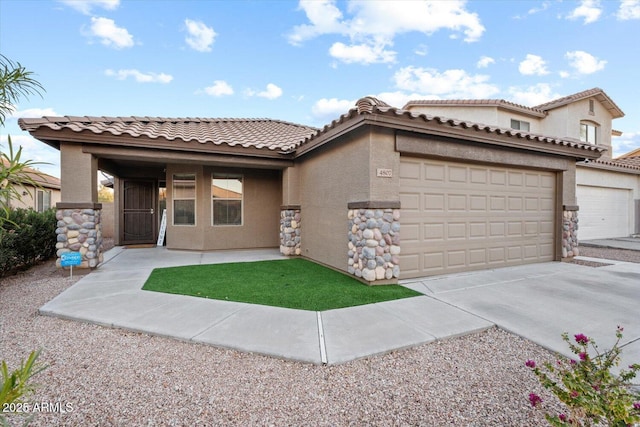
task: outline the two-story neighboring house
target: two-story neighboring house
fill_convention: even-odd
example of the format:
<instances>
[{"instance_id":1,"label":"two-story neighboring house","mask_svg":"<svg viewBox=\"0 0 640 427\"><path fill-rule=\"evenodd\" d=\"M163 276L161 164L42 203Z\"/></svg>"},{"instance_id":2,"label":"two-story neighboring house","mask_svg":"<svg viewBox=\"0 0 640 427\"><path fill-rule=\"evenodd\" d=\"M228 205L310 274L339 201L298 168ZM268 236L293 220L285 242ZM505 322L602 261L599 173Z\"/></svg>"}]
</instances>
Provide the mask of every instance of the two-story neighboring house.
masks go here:
<instances>
[{"instance_id":1,"label":"two-story neighboring house","mask_svg":"<svg viewBox=\"0 0 640 427\"><path fill-rule=\"evenodd\" d=\"M532 107L523 106L500 99L470 100L421 100L411 101L402 108L413 112L460 119L538 135L543 135L592 144L606 149L599 160L578 163L576 173L576 203L579 209L579 235L582 240L625 236L640 233L640 202L640 162L631 161L627 158L612 159L611 137L622 135L612 127L612 120L625 116L623 112L601 88L593 88Z\"/></svg>"},{"instance_id":2,"label":"two-story neighboring house","mask_svg":"<svg viewBox=\"0 0 640 427\"><path fill-rule=\"evenodd\" d=\"M39 185L39 187L35 187L31 185L20 185L15 188L20 195L20 199L12 198L7 205L15 209L19 208L32 209L41 212L56 206L57 203L61 201L61 184L59 178L37 171L31 168L26 168L25 173ZM0 159L5 165L6 159Z\"/></svg>"}]
</instances>

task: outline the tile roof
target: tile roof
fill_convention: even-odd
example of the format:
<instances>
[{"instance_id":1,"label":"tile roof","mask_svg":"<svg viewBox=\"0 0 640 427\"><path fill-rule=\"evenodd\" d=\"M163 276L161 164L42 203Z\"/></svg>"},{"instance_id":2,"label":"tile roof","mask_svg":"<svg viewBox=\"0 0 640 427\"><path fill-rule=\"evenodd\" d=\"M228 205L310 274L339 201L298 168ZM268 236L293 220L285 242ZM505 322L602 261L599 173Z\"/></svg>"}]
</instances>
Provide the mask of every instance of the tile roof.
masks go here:
<instances>
[{"instance_id":1,"label":"tile roof","mask_svg":"<svg viewBox=\"0 0 640 427\"><path fill-rule=\"evenodd\" d=\"M596 167L600 165L605 166L613 167L618 169L622 169L626 171L634 171L640 175L640 157L633 157L631 158L618 158L610 160L606 160L598 159L591 162L587 164Z\"/></svg>"},{"instance_id":2,"label":"tile roof","mask_svg":"<svg viewBox=\"0 0 640 427\"><path fill-rule=\"evenodd\" d=\"M317 132L316 128L282 121L263 118L250 119L236 118L176 118L154 117L93 117L85 116L77 117L71 116L55 117L50 116L36 119L29 118L19 119L20 128L30 132L43 128L48 128L56 131L66 129L76 132L91 132L97 135L108 134L116 136L147 137L153 139L162 139L170 141L179 140L204 144L250 147L261 149L288 151L298 146L301 141Z\"/></svg>"},{"instance_id":3,"label":"tile roof","mask_svg":"<svg viewBox=\"0 0 640 427\"><path fill-rule=\"evenodd\" d=\"M442 105L451 106L471 107L488 106L493 106L516 111L540 117L544 117L546 115L544 111L533 107L528 107L501 99L449 99L445 100L412 100L406 103L402 109L409 109L414 106L438 106Z\"/></svg>"},{"instance_id":4,"label":"tile roof","mask_svg":"<svg viewBox=\"0 0 640 427\"><path fill-rule=\"evenodd\" d=\"M40 184L43 188L60 189L61 187L61 183L59 178L43 173L35 169L27 167L23 170L25 174L36 182ZM1 161L4 166L6 166L10 163L4 158L1 159Z\"/></svg>"},{"instance_id":5,"label":"tile roof","mask_svg":"<svg viewBox=\"0 0 640 427\"><path fill-rule=\"evenodd\" d=\"M619 118L624 116L624 113L602 89L596 87L591 89L573 94L532 107L532 108L546 111L566 105L570 103L591 97L595 97L612 115L615 118Z\"/></svg>"},{"instance_id":6,"label":"tile roof","mask_svg":"<svg viewBox=\"0 0 640 427\"><path fill-rule=\"evenodd\" d=\"M581 141L568 138L558 138L535 134L518 130L504 128L467 121L413 112L392 107L372 97L365 97L356 102L357 107L344 114L338 119L333 121L318 132L306 138L301 145L303 146L327 134L340 125L362 114L377 114L385 117L398 118L415 122L418 126L422 123L427 123L461 129L468 129L481 133L491 133L497 135L502 135L516 139L521 138L542 144L555 145L572 148L588 152L594 157L607 150L599 146L582 143Z\"/></svg>"}]
</instances>

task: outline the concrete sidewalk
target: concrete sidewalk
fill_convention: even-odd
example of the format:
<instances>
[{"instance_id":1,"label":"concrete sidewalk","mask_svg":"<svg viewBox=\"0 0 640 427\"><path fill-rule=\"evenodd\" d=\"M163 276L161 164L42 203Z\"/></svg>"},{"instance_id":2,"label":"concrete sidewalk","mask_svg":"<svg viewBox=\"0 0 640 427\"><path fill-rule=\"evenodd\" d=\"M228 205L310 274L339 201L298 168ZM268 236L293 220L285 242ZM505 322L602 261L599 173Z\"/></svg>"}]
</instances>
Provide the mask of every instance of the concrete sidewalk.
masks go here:
<instances>
[{"instance_id":1,"label":"concrete sidewalk","mask_svg":"<svg viewBox=\"0 0 640 427\"><path fill-rule=\"evenodd\" d=\"M101 266L41 308L39 313L131 330L306 362L334 364L489 328L492 323L426 296L355 307L317 312L207 299L140 290L153 268L187 265L278 259L283 259L278 250L260 250L209 252L172 251L162 248L140 249L127 249L116 247L106 253L107 257Z\"/></svg>"},{"instance_id":2,"label":"concrete sidewalk","mask_svg":"<svg viewBox=\"0 0 640 427\"><path fill-rule=\"evenodd\" d=\"M548 263L405 281L404 285L421 292L424 296L342 309L315 312L166 294L140 290L152 270L157 267L275 259L283 259L277 250L206 252L171 251L163 248L129 249L117 247L107 252L103 264L40 309L43 314L115 327L305 362L335 364L450 337L472 333L497 325L557 352L566 352L566 346L560 339L561 332L584 333L595 338L603 349L612 344L616 324L625 326L625 341L630 343L624 351L625 359L640 360L640 317L637 309L640 305L640 265L613 261L610 267L595 268L563 263Z\"/></svg>"},{"instance_id":3,"label":"concrete sidewalk","mask_svg":"<svg viewBox=\"0 0 640 427\"><path fill-rule=\"evenodd\" d=\"M582 240L579 242L580 246L604 247L607 248L622 249L640 251L640 237L619 237L621 238L598 239L586 240Z\"/></svg>"}]
</instances>

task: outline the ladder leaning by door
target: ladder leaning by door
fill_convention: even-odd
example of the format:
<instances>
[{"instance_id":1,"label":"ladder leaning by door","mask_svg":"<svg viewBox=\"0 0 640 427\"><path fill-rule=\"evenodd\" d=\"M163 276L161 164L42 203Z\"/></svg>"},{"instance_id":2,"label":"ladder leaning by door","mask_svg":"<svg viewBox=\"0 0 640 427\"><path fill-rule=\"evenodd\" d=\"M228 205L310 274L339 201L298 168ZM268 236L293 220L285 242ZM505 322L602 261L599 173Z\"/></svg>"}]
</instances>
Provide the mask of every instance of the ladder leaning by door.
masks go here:
<instances>
[{"instance_id":1,"label":"ladder leaning by door","mask_svg":"<svg viewBox=\"0 0 640 427\"><path fill-rule=\"evenodd\" d=\"M167 221L166 213L166 209L164 209L163 212L162 216L160 229L158 235L157 246L163 246L166 231Z\"/></svg>"}]
</instances>

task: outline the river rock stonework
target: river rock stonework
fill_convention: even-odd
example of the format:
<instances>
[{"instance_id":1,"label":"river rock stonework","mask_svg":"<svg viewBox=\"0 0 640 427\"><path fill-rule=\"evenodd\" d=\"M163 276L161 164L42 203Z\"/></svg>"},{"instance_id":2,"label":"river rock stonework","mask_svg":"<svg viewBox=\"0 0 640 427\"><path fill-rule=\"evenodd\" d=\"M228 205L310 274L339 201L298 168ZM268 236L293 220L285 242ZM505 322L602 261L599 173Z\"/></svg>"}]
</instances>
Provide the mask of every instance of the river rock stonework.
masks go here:
<instances>
[{"instance_id":1,"label":"river rock stonework","mask_svg":"<svg viewBox=\"0 0 640 427\"><path fill-rule=\"evenodd\" d=\"M287 256L296 256L301 255L301 211L299 207L283 207L281 210L280 225L280 252Z\"/></svg>"},{"instance_id":2,"label":"river rock stonework","mask_svg":"<svg viewBox=\"0 0 640 427\"><path fill-rule=\"evenodd\" d=\"M61 255L66 252L79 252L82 256L82 261L78 268L95 268L103 261L102 246L102 236L101 209L89 208L78 208L60 209L56 211L57 226L56 230L57 240L56 246L58 258L56 262L57 267L61 267L60 262Z\"/></svg>"},{"instance_id":3,"label":"river rock stonework","mask_svg":"<svg viewBox=\"0 0 640 427\"><path fill-rule=\"evenodd\" d=\"M400 274L399 258L400 250L400 209L388 208L384 209L348 209L348 272L369 282L386 281L399 278Z\"/></svg>"},{"instance_id":4,"label":"river rock stonework","mask_svg":"<svg viewBox=\"0 0 640 427\"><path fill-rule=\"evenodd\" d=\"M578 233L578 207L573 207L565 206L563 210L563 219L562 242L562 258L571 258L579 255L577 231Z\"/></svg>"}]
</instances>

